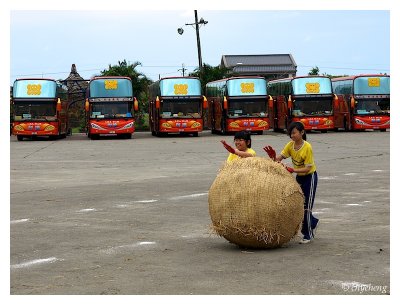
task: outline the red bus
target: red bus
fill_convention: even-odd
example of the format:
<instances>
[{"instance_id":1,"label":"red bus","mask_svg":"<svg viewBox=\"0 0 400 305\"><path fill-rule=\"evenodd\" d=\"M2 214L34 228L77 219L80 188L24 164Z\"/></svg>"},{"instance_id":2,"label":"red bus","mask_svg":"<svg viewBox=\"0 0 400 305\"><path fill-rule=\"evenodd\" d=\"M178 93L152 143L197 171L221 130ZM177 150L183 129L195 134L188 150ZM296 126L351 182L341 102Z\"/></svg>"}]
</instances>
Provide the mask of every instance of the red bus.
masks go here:
<instances>
[{"instance_id":1,"label":"red bus","mask_svg":"<svg viewBox=\"0 0 400 305\"><path fill-rule=\"evenodd\" d=\"M273 125L274 131L287 129L290 123L295 121L299 121L303 123L306 130L319 130L323 132L330 130L334 130L333 119L333 104L335 97L333 93L331 81L328 77L322 76L300 76L298 77L288 78L269 81L267 87L268 92L273 98L272 107L270 111L274 119Z\"/></svg>"},{"instance_id":2,"label":"red bus","mask_svg":"<svg viewBox=\"0 0 400 305\"><path fill-rule=\"evenodd\" d=\"M66 86L52 79L36 78L29 79L16 79L13 85L12 97L13 115L12 134L17 136L18 142L25 138L29 138L33 139L39 136L46 136L51 139L60 138L65 138L68 131L67 113L68 107L68 90Z\"/></svg>"},{"instance_id":3,"label":"red bus","mask_svg":"<svg viewBox=\"0 0 400 305\"><path fill-rule=\"evenodd\" d=\"M268 110L268 99L266 81L263 77L241 76L239 77L233 77L210 82L206 84L206 96L210 106L208 113L208 123L213 133L218 132L222 134L244 130L261 134L270 128L270 116Z\"/></svg>"},{"instance_id":4,"label":"red bus","mask_svg":"<svg viewBox=\"0 0 400 305\"><path fill-rule=\"evenodd\" d=\"M132 84L130 77L114 76L105 76L103 77L95 77L90 80L87 92L87 97L85 105L86 114L87 132L88 137L92 139L97 139L102 135L113 135L122 136L130 139L135 129L134 111L138 111L138 102L133 95Z\"/></svg>"},{"instance_id":5,"label":"red bus","mask_svg":"<svg viewBox=\"0 0 400 305\"><path fill-rule=\"evenodd\" d=\"M170 77L168 78L162 78L149 86L149 125L153 136L158 136L170 133L191 134L196 137L203 129L204 124L203 115L204 111L207 107L207 101L201 93L201 84L199 79L194 77Z\"/></svg>"},{"instance_id":6,"label":"red bus","mask_svg":"<svg viewBox=\"0 0 400 305\"><path fill-rule=\"evenodd\" d=\"M390 127L390 75L372 74L370 75L363 75L344 77L332 79L333 92L338 96L334 106L334 124L336 129L341 128L345 130L358 130L375 129L385 131Z\"/></svg>"}]
</instances>

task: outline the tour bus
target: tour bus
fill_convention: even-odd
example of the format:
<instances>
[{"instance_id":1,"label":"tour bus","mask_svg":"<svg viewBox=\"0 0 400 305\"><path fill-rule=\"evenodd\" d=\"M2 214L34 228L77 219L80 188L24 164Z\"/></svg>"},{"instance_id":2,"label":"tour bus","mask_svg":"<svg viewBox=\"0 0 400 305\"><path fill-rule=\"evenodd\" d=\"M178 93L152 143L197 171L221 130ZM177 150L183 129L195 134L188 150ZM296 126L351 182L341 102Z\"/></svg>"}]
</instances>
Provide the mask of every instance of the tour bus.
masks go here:
<instances>
[{"instance_id":1,"label":"tour bus","mask_svg":"<svg viewBox=\"0 0 400 305\"><path fill-rule=\"evenodd\" d=\"M330 78L323 76L301 76L269 81L267 87L268 92L273 98L273 103L271 103L270 113L274 119L273 125L274 131L287 129L290 124L295 121L301 121L305 127L305 130L319 130L323 132L330 130L334 130L333 119L333 105L335 97L332 90L332 86Z\"/></svg>"},{"instance_id":2,"label":"tour bus","mask_svg":"<svg viewBox=\"0 0 400 305\"><path fill-rule=\"evenodd\" d=\"M138 101L133 95L132 83L130 77L114 76L102 76L92 78L89 83L85 105L87 129L87 136L92 139L97 139L102 135L113 135L122 136L130 139L135 129L134 111L138 111Z\"/></svg>"},{"instance_id":3,"label":"tour bus","mask_svg":"<svg viewBox=\"0 0 400 305\"><path fill-rule=\"evenodd\" d=\"M244 130L260 134L265 130L270 129L270 116L268 112L268 107L269 99L267 92L266 80L262 77L254 76L241 76L228 78L210 82L206 84L206 97L209 102L208 123L213 133L218 132L222 134Z\"/></svg>"},{"instance_id":4,"label":"tour bus","mask_svg":"<svg viewBox=\"0 0 400 305\"><path fill-rule=\"evenodd\" d=\"M334 122L335 128L342 128L345 130L358 130L375 129L385 131L390 127L390 75L372 74L370 75L363 75L343 77L332 79L333 92L338 96L334 106Z\"/></svg>"},{"instance_id":5,"label":"tour bus","mask_svg":"<svg viewBox=\"0 0 400 305\"><path fill-rule=\"evenodd\" d=\"M45 136L51 139L61 138L65 138L68 132L68 120L67 116L68 106L68 91L67 87L59 82L52 79L38 78L27 78L25 79L16 79L13 85L12 96L13 122L12 125L12 134L17 136L18 141L28 138L34 139L37 137Z\"/></svg>"},{"instance_id":6,"label":"tour bus","mask_svg":"<svg viewBox=\"0 0 400 305\"><path fill-rule=\"evenodd\" d=\"M149 86L149 125L153 136L159 136L170 133L189 134L196 136L203 130L204 123L203 116L204 111L207 107L207 101L201 93L201 84L199 79L194 77L168 77L159 80Z\"/></svg>"}]
</instances>

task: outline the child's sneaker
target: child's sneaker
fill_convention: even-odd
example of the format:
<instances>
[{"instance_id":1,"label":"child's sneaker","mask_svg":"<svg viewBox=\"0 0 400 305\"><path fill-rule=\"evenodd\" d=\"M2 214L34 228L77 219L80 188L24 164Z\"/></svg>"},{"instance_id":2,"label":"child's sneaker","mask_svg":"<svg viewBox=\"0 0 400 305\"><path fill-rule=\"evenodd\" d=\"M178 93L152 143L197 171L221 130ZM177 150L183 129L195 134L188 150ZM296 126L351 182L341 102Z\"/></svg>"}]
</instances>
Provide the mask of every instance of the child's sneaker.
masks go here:
<instances>
[{"instance_id":1,"label":"child's sneaker","mask_svg":"<svg viewBox=\"0 0 400 305\"><path fill-rule=\"evenodd\" d=\"M299 243L302 244L306 244L311 242L311 239L302 238Z\"/></svg>"}]
</instances>

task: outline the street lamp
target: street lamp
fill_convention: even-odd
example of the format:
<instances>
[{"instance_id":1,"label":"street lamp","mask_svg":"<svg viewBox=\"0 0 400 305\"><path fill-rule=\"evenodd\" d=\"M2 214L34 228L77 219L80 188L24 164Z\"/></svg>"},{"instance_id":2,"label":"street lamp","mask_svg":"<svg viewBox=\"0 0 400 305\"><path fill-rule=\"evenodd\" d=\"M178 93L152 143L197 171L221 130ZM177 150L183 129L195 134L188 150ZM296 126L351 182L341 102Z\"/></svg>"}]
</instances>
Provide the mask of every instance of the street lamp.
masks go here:
<instances>
[{"instance_id":1,"label":"street lamp","mask_svg":"<svg viewBox=\"0 0 400 305\"><path fill-rule=\"evenodd\" d=\"M196 30L197 44L198 53L199 69L200 73L201 73L203 68L202 65L202 61L201 48L199 30L199 25L205 25L209 22L207 21L205 21L202 17L198 22L197 10L194 10L195 18L195 22L193 23L189 23L185 24L186 26L189 25L195 25ZM182 35L184 31L182 28L177 28L178 34Z\"/></svg>"}]
</instances>

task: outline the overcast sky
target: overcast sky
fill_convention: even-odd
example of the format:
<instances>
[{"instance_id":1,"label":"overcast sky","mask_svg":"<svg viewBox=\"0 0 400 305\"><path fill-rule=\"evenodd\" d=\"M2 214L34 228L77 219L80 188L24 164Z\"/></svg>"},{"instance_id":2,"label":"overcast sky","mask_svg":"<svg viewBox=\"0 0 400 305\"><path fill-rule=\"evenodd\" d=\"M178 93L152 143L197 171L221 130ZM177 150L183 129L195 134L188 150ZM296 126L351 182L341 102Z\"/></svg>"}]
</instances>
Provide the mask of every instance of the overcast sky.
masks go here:
<instances>
[{"instance_id":1,"label":"overcast sky","mask_svg":"<svg viewBox=\"0 0 400 305\"><path fill-rule=\"evenodd\" d=\"M180 75L183 63L190 73L198 66L198 59L195 28L184 23L194 23L194 10L181 10L74 11L12 10L10 16L10 79L11 83L18 77L46 77L60 79L66 78L70 72L71 64L75 63L79 73L85 78L89 78L107 67L125 59L131 63L138 61L143 65L137 68L153 81L160 77ZM292 54L298 68L297 75L306 75L314 65L319 67L321 73L333 74L390 73L390 10L384 10L318 10L310 11L290 10L286 11L270 10L198 10L199 17L209 22L200 28L201 48L203 62L214 66L219 65L222 55L253 54ZM185 30L181 36L176 32L180 27Z\"/></svg>"}]
</instances>

